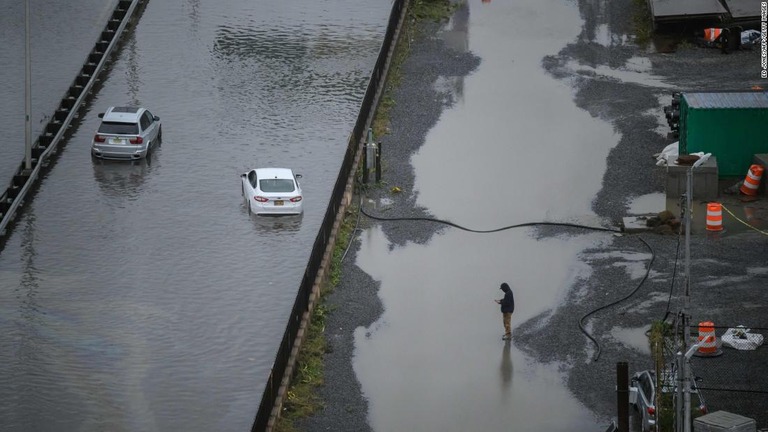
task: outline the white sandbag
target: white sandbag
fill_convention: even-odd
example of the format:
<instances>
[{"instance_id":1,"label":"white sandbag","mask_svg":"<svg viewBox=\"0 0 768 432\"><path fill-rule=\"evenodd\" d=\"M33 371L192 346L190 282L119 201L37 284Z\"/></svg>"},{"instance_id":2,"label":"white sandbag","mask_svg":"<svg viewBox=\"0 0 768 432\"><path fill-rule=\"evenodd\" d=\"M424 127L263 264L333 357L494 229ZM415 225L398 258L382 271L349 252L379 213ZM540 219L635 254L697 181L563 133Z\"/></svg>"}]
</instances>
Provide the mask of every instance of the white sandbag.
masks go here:
<instances>
[{"instance_id":1,"label":"white sandbag","mask_svg":"<svg viewBox=\"0 0 768 432\"><path fill-rule=\"evenodd\" d=\"M750 333L750 329L747 329L743 326L739 326L735 328L730 328L721 336L722 344L738 350L756 350L763 342L763 335L755 333Z\"/></svg>"}]
</instances>

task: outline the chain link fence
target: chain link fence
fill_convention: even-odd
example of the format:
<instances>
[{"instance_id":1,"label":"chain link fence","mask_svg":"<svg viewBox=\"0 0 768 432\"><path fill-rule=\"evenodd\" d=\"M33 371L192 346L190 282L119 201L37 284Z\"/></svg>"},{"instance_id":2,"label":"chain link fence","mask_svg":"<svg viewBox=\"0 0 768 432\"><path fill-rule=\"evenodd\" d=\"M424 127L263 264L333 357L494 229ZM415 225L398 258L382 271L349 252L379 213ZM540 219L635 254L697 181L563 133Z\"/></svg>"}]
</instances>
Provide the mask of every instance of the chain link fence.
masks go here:
<instances>
[{"instance_id":1,"label":"chain link fence","mask_svg":"<svg viewBox=\"0 0 768 432\"><path fill-rule=\"evenodd\" d=\"M718 411L725 411L755 420L758 430L768 431L768 349L762 345L768 334L768 327L752 327L742 324L720 325L692 323L687 345L688 349L696 342L705 342L690 356L690 369L694 382L693 386L698 395L691 398L692 418ZM674 430L676 412L681 412L674 396L676 385L679 353L684 352L682 348L683 327L674 324L667 326L665 336L656 338L656 375L659 379L658 386L663 389L659 394L667 394L666 400L657 401L659 409L659 432ZM712 330L716 337L714 341L706 338ZM698 404L703 404L707 409L703 412L699 409Z\"/></svg>"}]
</instances>

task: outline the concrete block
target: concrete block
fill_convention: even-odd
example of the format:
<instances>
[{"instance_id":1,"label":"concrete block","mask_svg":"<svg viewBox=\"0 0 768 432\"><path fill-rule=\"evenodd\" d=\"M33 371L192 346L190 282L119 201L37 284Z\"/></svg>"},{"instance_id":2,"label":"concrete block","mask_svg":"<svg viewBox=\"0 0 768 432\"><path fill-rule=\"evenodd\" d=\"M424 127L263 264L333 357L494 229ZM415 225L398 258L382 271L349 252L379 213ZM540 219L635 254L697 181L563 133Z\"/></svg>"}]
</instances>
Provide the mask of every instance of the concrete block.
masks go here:
<instances>
[{"instance_id":1,"label":"concrete block","mask_svg":"<svg viewBox=\"0 0 768 432\"><path fill-rule=\"evenodd\" d=\"M756 423L754 419L749 418L736 414L724 411L717 411L694 419L693 426L694 432L756 432Z\"/></svg>"},{"instance_id":2,"label":"concrete block","mask_svg":"<svg viewBox=\"0 0 768 432\"><path fill-rule=\"evenodd\" d=\"M699 200L708 201L717 199L719 195L718 186L718 170L716 157L711 156L705 163L695 169L693 173L692 183L693 191L692 199ZM668 199L678 199L686 192L687 186L687 173L691 166L677 165L675 162L676 157L670 157L667 166L665 190Z\"/></svg>"},{"instance_id":3,"label":"concrete block","mask_svg":"<svg viewBox=\"0 0 768 432\"><path fill-rule=\"evenodd\" d=\"M655 215L648 215L646 216L633 216L623 217L622 224L622 231L626 233L634 233L647 232L653 229L647 225L648 218L649 219Z\"/></svg>"}]
</instances>

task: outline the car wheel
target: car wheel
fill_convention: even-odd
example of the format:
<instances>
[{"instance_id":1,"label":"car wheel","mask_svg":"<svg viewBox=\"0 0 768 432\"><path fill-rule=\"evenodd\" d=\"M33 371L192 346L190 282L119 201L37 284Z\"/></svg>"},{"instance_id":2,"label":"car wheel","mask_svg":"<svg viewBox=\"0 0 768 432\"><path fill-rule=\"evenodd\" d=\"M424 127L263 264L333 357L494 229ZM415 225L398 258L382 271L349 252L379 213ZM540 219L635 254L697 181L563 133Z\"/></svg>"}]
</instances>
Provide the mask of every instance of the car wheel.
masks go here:
<instances>
[{"instance_id":1,"label":"car wheel","mask_svg":"<svg viewBox=\"0 0 768 432\"><path fill-rule=\"evenodd\" d=\"M162 142L162 127L160 127L158 131L158 134L157 138L158 144L159 146Z\"/></svg>"}]
</instances>

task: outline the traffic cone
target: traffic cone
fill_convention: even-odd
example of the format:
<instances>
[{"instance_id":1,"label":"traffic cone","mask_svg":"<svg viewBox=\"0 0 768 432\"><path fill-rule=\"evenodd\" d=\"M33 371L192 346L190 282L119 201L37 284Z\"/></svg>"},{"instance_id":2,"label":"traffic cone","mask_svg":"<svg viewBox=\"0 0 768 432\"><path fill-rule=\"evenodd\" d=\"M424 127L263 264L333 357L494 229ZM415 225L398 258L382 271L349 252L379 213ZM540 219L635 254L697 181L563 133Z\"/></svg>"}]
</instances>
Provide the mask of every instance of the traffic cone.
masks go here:
<instances>
[{"instance_id":1,"label":"traffic cone","mask_svg":"<svg viewBox=\"0 0 768 432\"><path fill-rule=\"evenodd\" d=\"M743 183L740 188L741 192L746 195L753 196L757 195L758 188L759 188L761 179L764 169L761 165L754 164L750 166L750 167Z\"/></svg>"},{"instance_id":2,"label":"traffic cone","mask_svg":"<svg viewBox=\"0 0 768 432\"><path fill-rule=\"evenodd\" d=\"M723 229L722 220L722 205L719 203L707 203L706 226L706 231L720 231Z\"/></svg>"}]
</instances>

